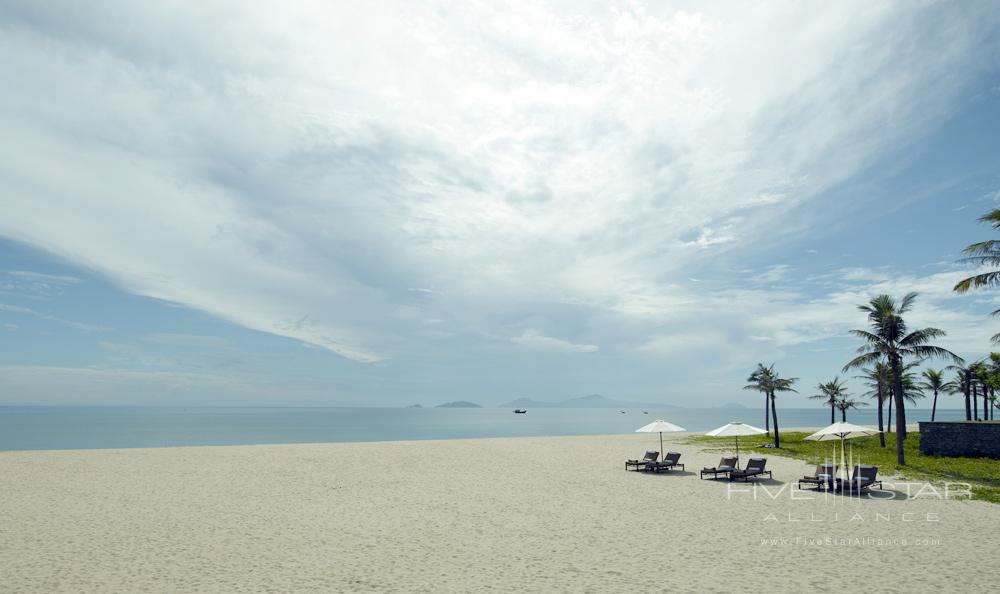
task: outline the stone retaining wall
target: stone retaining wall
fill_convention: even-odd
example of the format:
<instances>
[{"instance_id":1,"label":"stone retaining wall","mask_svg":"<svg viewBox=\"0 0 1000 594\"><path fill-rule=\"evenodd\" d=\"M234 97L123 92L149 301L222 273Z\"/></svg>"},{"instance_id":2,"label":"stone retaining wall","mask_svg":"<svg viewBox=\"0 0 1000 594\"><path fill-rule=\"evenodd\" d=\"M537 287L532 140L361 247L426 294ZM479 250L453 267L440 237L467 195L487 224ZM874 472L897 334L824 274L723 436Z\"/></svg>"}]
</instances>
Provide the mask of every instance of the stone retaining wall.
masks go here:
<instances>
[{"instance_id":1,"label":"stone retaining wall","mask_svg":"<svg viewBox=\"0 0 1000 594\"><path fill-rule=\"evenodd\" d=\"M919 422L920 440L920 450L922 454L952 457L985 457L1000 459L1000 422L958 421L960 422Z\"/></svg>"}]
</instances>

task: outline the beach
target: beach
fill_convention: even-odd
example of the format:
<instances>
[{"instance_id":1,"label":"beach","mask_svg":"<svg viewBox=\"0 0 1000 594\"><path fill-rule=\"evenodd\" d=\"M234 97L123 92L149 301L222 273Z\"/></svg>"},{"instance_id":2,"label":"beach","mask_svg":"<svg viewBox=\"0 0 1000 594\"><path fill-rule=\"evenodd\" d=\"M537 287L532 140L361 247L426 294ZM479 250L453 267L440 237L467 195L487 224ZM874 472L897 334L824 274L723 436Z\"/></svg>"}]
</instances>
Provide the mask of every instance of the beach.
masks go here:
<instances>
[{"instance_id":1,"label":"beach","mask_svg":"<svg viewBox=\"0 0 1000 594\"><path fill-rule=\"evenodd\" d=\"M659 445L655 435L641 435L59 451L0 452L0 565L4 592L331 592L564 591L568 592L769 590L793 592L829 588L895 592L991 590L1000 578L1000 568L982 556L1000 524L1000 506L978 501L943 500L942 494L885 480L893 499L814 495L790 489L812 466L760 450L743 454L766 456L775 479L748 485L698 479L699 468L717 464L720 455L682 443L683 435L663 435L667 449L681 452L687 470L655 475L624 471L623 462Z\"/></svg>"}]
</instances>

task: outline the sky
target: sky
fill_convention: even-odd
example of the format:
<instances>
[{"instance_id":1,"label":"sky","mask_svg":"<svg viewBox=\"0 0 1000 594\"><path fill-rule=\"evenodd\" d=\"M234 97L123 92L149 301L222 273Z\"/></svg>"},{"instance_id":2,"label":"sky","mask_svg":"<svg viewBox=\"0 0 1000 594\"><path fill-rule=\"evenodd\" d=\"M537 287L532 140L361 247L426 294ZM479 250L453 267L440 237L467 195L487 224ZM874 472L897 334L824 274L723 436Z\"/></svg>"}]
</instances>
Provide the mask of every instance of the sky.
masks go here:
<instances>
[{"instance_id":1,"label":"sky","mask_svg":"<svg viewBox=\"0 0 1000 594\"><path fill-rule=\"evenodd\" d=\"M674 2L254 2L4 2L0 14L0 216L0 403L55 405L393 406L463 399L491 406L517 397L556 400L597 393L617 399L690 406L758 403L743 381L760 361L799 381L799 394L782 395L782 406L808 407L817 383L845 376L854 395L865 389L841 369L859 345L847 332L867 322L856 307L878 294L920 293L908 323L946 330L939 344L971 360L990 352L1000 291L955 295L950 287L973 271L958 261L964 246L996 235L976 218L1000 203L1000 14L990 2Z\"/></svg>"}]
</instances>

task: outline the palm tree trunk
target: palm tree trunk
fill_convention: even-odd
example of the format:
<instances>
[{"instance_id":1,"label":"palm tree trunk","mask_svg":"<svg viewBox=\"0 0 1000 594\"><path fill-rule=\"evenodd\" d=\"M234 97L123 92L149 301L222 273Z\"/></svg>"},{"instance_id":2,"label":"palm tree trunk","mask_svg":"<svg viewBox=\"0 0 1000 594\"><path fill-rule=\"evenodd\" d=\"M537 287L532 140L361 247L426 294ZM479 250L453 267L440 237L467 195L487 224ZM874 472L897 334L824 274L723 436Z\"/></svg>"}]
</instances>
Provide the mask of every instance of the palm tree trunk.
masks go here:
<instances>
[{"instance_id":1,"label":"palm tree trunk","mask_svg":"<svg viewBox=\"0 0 1000 594\"><path fill-rule=\"evenodd\" d=\"M971 370L965 369L965 380L963 388L965 403L966 421L972 421L970 399L971 375Z\"/></svg>"},{"instance_id":2,"label":"palm tree trunk","mask_svg":"<svg viewBox=\"0 0 1000 594\"><path fill-rule=\"evenodd\" d=\"M983 405L983 421L989 420L988 413L988 392L989 390L985 383L982 387Z\"/></svg>"},{"instance_id":3,"label":"palm tree trunk","mask_svg":"<svg viewBox=\"0 0 1000 594\"><path fill-rule=\"evenodd\" d=\"M835 423L835 403L831 402L831 424Z\"/></svg>"},{"instance_id":4,"label":"palm tree trunk","mask_svg":"<svg viewBox=\"0 0 1000 594\"><path fill-rule=\"evenodd\" d=\"M842 422L845 422L846 424L846 409L842 409L841 411L842 417Z\"/></svg>"},{"instance_id":5,"label":"palm tree trunk","mask_svg":"<svg viewBox=\"0 0 1000 594\"><path fill-rule=\"evenodd\" d=\"M776 408L774 395L772 392L771 397L771 415L773 420L774 436L774 444L775 448L780 447L780 440L778 426L778 421L776 413Z\"/></svg>"},{"instance_id":6,"label":"palm tree trunk","mask_svg":"<svg viewBox=\"0 0 1000 594\"><path fill-rule=\"evenodd\" d=\"M764 408L765 424L767 435L770 435L769 415L768 406L769 395L766 391L764 394Z\"/></svg>"},{"instance_id":7,"label":"palm tree trunk","mask_svg":"<svg viewBox=\"0 0 1000 594\"><path fill-rule=\"evenodd\" d=\"M935 388L934 393L932 407L932 417L931 421L934 422L936 413L936 405L938 394L938 392Z\"/></svg>"},{"instance_id":8,"label":"palm tree trunk","mask_svg":"<svg viewBox=\"0 0 1000 594\"><path fill-rule=\"evenodd\" d=\"M977 421L979 420L978 405L978 389L974 382L971 386L972 394L973 416L973 420Z\"/></svg>"},{"instance_id":9,"label":"palm tree trunk","mask_svg":"<svg viewBox=\"0 0 1000 594\"><path fill-rule=\"evenodd\" d=\"M890 390L888 411L887 432L892 433L893 404L894 396L893 397L894 388Z\"/></svg>"},{"instance_id":10,"label":"palm tree trunk","mask_svg":"<svg viewBox=\"0 0 1000 594\"><path fill-rule=\"evenodd\" d=\"M891 366L893 374L894 388L893 392L896 408L896 444L897 464L901 466L905 465L904 454L904 444L906 427L901 368L902 367L899 355L891 356Z\"/></svg>"},{"instance_id":11,"label":"palm tree trunk","mask_svg":"<svg viewBox=\"0 0 1000 594\"><path fill-rule=\"evenodd\" d=\"M883 395L879 387L878 396L878 416L877 414L878 423L880 447L885 448L885 440L883 418Z\"/></svg>"}]
</instances>

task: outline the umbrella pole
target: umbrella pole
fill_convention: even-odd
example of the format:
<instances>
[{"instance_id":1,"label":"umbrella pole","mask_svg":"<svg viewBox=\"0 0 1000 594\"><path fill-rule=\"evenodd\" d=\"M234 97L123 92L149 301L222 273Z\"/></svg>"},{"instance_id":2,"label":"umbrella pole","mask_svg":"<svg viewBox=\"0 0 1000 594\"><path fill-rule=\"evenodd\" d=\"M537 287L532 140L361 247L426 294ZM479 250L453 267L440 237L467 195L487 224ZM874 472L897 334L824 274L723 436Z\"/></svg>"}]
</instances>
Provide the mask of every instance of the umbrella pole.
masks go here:
<instances>
[{"instance_id":1,"label":"umbrella pole","mask_svg":"<svg viewBox=\"0 0 1000 594\"><path fill-rule=\"evenodd\" d=\"M841 471L843 480L845 483L849 480L845 464L845 439L843 435L841 437Z\"/></svg>"},{"instance_id":2,"label":"umbrella pole","mask_svg":"<svg viewBox=\"0 0 1000 594\"><path fill-rule=\"evenodd\" d=\"M661 461L663 458L663 447L662 436L662 432L659 432L660 440L660 455Z\"/></svg>"},{"instance_id":3,"label":"umbrella pole","mask_svg":"<svg viewBox=\"0 0 1000 594\"><path fill-rule=\"evenodd\" d=\"M736 468L739 468L739 446L738 439L739 435L735 436L736 442Z\"/></svg>"}]
</instances>

